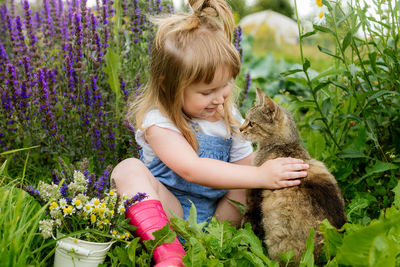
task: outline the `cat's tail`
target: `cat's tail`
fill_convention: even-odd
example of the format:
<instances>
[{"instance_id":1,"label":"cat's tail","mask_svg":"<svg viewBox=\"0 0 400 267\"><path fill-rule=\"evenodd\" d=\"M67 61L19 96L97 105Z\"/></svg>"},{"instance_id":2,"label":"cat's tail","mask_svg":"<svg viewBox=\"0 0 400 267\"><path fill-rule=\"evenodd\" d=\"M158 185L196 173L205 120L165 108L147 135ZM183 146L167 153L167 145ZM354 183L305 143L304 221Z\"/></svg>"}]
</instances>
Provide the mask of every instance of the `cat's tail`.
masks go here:
<instances>
[{"instance_id":1,"label":"cat's tail","mask_svg":"<svg viewBox=\"0 0 400 267\"><path fill-rule=\"evenodd\" d=\"M346 218L344 202L340 189L337 184L335 179L321 162L318 162L316 168L318 171L314 171L311 164L308 173L307 178L303 180L302 185L311 199L312 205L315 212L322 211L331 224L335 227L339 229L346 223ZM321 173L321 170L317 167L322 167L326 170Z\"/></svg>"}]
</instances>

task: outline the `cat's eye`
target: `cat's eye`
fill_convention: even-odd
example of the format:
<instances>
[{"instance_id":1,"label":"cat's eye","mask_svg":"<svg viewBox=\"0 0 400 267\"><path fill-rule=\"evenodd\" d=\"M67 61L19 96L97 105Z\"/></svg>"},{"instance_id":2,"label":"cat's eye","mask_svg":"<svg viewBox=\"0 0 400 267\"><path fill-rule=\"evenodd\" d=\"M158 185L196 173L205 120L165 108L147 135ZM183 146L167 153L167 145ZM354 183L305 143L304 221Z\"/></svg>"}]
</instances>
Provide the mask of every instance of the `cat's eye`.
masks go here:
<instances>
[{"instance_id":1,"label":"cat's eye","mask_svg":"<svg viewBox=\"0 0 400 267\"><path fill-rule=\"evenodd\" d=\"M254 123L250 121L249 120L248 125L251 127L253 127Z\"/></svg>"}]
</instances>

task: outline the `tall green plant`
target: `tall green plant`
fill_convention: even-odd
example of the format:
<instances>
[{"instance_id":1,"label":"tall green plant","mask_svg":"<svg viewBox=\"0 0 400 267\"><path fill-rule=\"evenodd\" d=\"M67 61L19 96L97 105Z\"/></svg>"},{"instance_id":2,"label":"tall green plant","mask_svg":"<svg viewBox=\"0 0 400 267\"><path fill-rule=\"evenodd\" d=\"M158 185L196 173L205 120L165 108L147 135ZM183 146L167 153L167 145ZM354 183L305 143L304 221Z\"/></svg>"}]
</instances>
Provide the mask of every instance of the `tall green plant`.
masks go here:
<instances>
[{"instance_id":1,"label":"tall green plant","mask_svg":"<svg viewBox=\"0 0 400 267\"><path fill-rule=\"evenodd\" d=\"M312 32L304 32L298 19L302 67L284 73L286 80L300 82L309 88L310 97L301 99L294 97L296 110L300 107L305 108L307 112L301 119L299 125L301 132L312 155L325 161L335 174L342 187L344 195L355 208L360 201L366 203L363 209L368 211L348 219L356 221L361 220L367 223L370 217L377 217L379 208L387 207L393 200L392 190L399 180L400 148L400 141L398 137L400 133L400 96L399 89L400 81L399 26L398 19L400 14L398 3L373 1L374 9L381 10L376 18L368 15L367 9L362 2L350 2L346 8L341 7L340 1L329 1L323 0L321 4L329 11L322 14L326 17L327 25L315 25ZM303 56L302 44L305 38L315 34L331 35L335 41L335 49L329 49L322 46L317 46L321 52L332 57L336 61L332 67L317 75L310 74L312 63ZM305 78L293 77L296 72L302 72ZM295 0L297 18L297 4Z\"/></svg>"},{"instance_id":2,"label":"tall green plant","mask_svg":"<svg viewBox=\"0 0 400 267\"><path fill-rule=\"evenodd\" d=\"M0 208L1 212L0 221L0 261L2 266L41 266L46 264L47 258L53 254L54 241L45 241L38 232L39 222L44 214L45 207L41 208L27 193L11 184L8 184L0 188Z\"/></svg>"}]
</instances>

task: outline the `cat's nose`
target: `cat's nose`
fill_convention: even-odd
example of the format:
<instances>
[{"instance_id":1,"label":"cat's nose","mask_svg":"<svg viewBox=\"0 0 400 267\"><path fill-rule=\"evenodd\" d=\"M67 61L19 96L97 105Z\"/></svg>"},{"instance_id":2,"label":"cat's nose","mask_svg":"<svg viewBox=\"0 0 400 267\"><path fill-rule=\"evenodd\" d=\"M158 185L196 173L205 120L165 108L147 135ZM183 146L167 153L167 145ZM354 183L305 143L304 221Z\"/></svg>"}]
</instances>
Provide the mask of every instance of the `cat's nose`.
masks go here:
<instances>
[{"instance_id":1,"label":"cat's nose","mask_svg":"<svg viewBox=\"0 0 400 267\"><path fill-rule=\"evenodd\" d=\"M244 123L239 127L239 131L242 132L245 128L245 123Z\"/></svg>"}]
</instances>

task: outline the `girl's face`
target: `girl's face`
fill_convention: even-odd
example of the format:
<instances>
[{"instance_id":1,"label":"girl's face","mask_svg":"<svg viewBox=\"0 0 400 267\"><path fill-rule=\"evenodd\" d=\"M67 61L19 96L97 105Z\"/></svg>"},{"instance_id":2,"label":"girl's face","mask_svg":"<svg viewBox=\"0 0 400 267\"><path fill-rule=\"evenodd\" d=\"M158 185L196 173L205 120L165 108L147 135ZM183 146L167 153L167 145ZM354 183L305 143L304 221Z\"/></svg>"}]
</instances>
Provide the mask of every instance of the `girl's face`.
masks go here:
<instances>
[{"instance_id":1,"label":"girl's face","mask_svg":"<svg viewBox=\"0 0 400 267\"><path fill-rule=\"evenodd\" d=\"M217 110L223 110L223 105L226 98L230 95L231 91L229 82L233 78L229 76L229 71L223 67L218 67L211 83L207 84L203 82L195 83L190 85L184 89L183 98L184 96L183 108L184 112L192 118L202 119L211 121L215 121L219 119L217 115Z\"/></svg>"}]
</instances>

